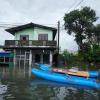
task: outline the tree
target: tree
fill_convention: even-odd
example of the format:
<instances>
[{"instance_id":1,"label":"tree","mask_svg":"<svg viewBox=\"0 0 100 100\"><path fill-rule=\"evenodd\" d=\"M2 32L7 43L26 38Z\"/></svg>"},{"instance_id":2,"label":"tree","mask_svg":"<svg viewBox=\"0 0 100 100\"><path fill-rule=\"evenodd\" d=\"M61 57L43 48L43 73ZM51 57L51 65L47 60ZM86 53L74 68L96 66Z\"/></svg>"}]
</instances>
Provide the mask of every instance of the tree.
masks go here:
<instances>
[{"instance_id":1,"label":"tree","mask_svg":"<svg viewBox=\"0 0 100 100\"><path fill-rule=\"evenodd\" d=\"M89 8L89 7L85 7L80 10L77 10L79 9L69 12L71 13L65 14L64 19L64 26L66 31L67 29L67 33L71 35L72 34L76 35L75 36L75 40L79 47L79 50L82 50L83 49L83 45L84 41L85 40L89 37L91 37L93 32L91 31L93 30L91 30L93 26L93 22L95 22L98 18L97 19L95 11Z\"/></svg>"},{"instance_id":2,"label":"tree","mask_svg":"<svg viewBox=\"0 0 100 100\"><path fill-rule=\"evenodd\" d=\"M62 55L63 55L64 59L66 64L70 62L70 53L66 50L65 50Z\"/></svg>"},{"instance_id":3,"label":"tree","mask_svg":"<svg viewBox=\"0 0 100 100\"><path fill-rule=\"evenodd\" d=\"M95 42L95 44L100 45L100 24L97 24L94 28L93 39L95 40L92 42Z\"/></svg>"}]
</instances>

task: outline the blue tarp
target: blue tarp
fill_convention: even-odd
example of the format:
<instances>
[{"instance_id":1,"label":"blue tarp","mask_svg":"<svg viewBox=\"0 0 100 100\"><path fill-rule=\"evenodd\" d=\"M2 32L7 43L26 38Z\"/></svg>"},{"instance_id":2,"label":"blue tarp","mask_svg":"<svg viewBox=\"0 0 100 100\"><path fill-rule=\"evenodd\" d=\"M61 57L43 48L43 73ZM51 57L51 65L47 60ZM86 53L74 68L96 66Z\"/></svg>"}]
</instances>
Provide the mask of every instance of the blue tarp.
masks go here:
<instances>
[{"instance_id":1,"label":"blue tarp","mask_svg":"<svg viewBox=\"0 0 100 100\"><path fill-rule=\"evenodd\" d=\"M0 57L11 57L11 52L0 52Z\"/></svg>"}]
</instances>

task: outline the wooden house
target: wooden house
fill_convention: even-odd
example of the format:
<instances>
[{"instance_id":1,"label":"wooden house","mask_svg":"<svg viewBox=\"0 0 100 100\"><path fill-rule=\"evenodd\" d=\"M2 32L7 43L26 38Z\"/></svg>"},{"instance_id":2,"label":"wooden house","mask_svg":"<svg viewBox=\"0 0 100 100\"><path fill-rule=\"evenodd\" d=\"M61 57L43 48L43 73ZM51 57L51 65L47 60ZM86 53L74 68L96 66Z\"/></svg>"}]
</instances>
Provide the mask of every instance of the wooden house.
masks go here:
<instances>
[{"instance_id":1,"label":"wooden house","mask_svg":"<svg viewBox=\"0 0 100 100\"><path fill-rule=\"evenodd\" d=\"M9 50L14 52L15 56L14 57L15 61L20 60L24 60L24 64L27 60L28 61L30 65L34 63L47 63L52 64L54 51L57 49L57 41L56 43L55 38L57 30L58 29L50 27L37 24L31 23L28 24L23 25L16 27L11 27L13 28L6 29L6 31L13 35L14 35L14 40L5 40L5 46L3 47L5 50Z\"/></svg>"}]
</instances>

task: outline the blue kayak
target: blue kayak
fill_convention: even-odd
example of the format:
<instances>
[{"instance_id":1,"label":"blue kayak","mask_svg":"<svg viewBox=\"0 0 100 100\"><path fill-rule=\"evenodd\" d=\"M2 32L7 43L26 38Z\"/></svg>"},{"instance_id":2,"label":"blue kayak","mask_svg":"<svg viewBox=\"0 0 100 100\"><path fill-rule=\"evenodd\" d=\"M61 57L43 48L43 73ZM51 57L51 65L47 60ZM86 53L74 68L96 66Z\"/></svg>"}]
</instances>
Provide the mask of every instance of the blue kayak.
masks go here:
<instances>
[{"instance_id":1,"label":"blue kayak","mask_svg":"<svg viewBox=\"0 0 100 100\"><path fill-rule=\"evenodd\" d=\"M46 71L40 69L34 68L32 68L32 74L33 74L41 78L48 80L62 83L67 84L71 84L83 86L86 86L94 88L100 88L100 82L98 82L94 79L88 78L88 79L84 77L73 76L66 74L58 73L54 72Z\"/></svg>"},{"instance_id":2,"label":"blue kayak","mask_svg":"<svg viewBox=\"0 0 100 100\"><path fill-rule=\"evenodd\" d=\"M50 64L39 64L39 67L43 70L49 71L53 69L52 68ZM88 75L88 77L94 78L98 77L99 74L98 71L87 71Z\"/></svg>"},{"instance_id":3,"label":"blue kayak","mask_svg":"<svg viewBox=\"0 0 100 100\"><path fill-rule=\"evenodd\" d=\"M52 81L48 80L38 79L33 79L31 82L32 87L33 86L37 85L41 85L44 86L42 85L53 87L59 87L57 88L62 87L72 87L77 89L81 89L90 90L94 89L94 88L83 86L76 85L72 84L66 84L59 82Z\"/></svg>"}]
</instances>

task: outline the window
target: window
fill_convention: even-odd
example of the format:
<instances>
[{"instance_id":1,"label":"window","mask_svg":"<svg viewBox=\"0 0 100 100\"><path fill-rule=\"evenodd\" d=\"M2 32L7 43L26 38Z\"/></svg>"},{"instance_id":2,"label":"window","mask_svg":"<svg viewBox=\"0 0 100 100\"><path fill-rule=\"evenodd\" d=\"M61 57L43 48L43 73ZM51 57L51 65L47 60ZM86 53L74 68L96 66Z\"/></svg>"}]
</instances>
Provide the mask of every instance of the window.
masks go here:
<instances>
[{"instance_id":1,"label":"window","mask_svg":"<svg viewBox=\"0 0 100 100\"><path fill-rule=\"evenodd\" d=\"M29 40L29 35L20 35L20 40L25 40L23 41Z\"/></svg>"},{"instance_id":2,"label":"window","mask_svg":"<svg viewBox=\"0 0 100 100\"><path fill-rule=\"evenodd\" d=\"M38 36L38 40L48 40L48 34L39 34Z\"/></svg>"},{"instance_id":3,"label":"window","mask_svg":"<svg viewBox=\"0 0 100 100\"><path fill-rule=\"evenodd\" d=\"M23 40L27 40L26 37L23 37Z\"/></svg>"}]
</instances>

